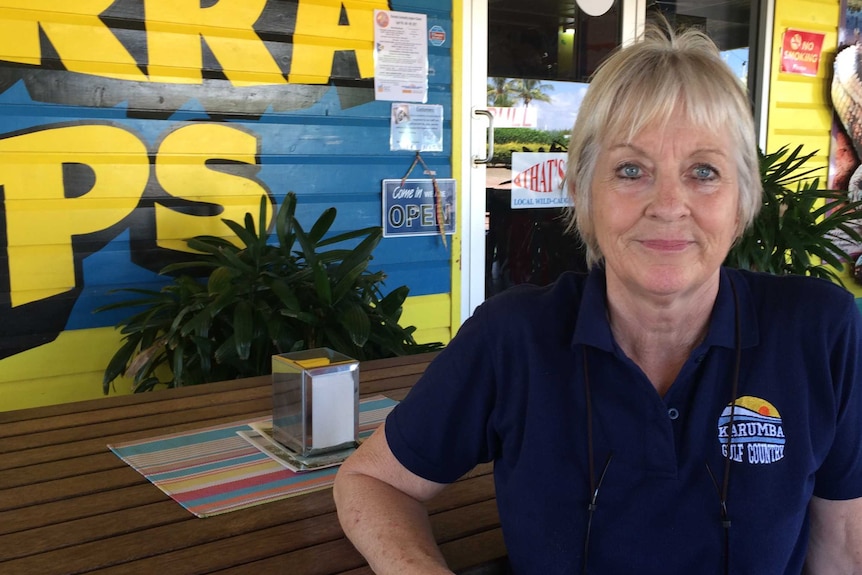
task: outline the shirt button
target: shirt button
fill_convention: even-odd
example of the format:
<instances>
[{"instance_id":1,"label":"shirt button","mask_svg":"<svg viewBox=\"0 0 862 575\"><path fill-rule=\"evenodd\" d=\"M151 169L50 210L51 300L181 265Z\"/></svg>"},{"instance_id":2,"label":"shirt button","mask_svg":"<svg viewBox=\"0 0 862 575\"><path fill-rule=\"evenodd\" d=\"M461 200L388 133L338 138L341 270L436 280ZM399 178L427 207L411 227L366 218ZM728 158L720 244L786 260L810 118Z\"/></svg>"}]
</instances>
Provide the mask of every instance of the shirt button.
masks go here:
<instances>
[{"instance_id":1,"label":"shirt button","mask_svg":"<svg viewBox=\"0 0 862 575\"><path fill-rule=\"evenodd\" d=\"M679 411L675 408L671 408L667 411L668 415L671 420L675 420L679 418Z\"/></svg>"},{"instance_id":2,"label":"shirt button","mask_svg":"<svg viewBox=\"0 0 862 575\"><path fill-rule=\"evenodd\" d=\"M699 364L704 360L705 356L704 354L697 356L695 359L695 363L698 364Z\"/></svg>"}]
</instances>

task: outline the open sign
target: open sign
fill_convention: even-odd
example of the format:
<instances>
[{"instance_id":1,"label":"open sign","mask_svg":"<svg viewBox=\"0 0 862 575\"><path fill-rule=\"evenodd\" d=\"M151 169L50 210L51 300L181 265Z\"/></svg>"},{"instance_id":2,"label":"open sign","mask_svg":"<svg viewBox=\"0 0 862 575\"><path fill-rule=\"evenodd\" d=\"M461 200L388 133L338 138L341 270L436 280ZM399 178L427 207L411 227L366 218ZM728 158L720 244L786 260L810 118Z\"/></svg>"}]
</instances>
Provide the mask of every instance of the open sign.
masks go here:
<instances>
[{"instance_id":1,"label":"open sign","mask_svg":"<svg viewBox=\"0 0 862 575\"><path fill-rule=\"evenodd\" d=\"M455 179L436 179L437 189L435 193L434 182L430 179L401 180L397 179L384 179L383 184L383 237L411 235L439 235L442 229L446 235L453 234L455 229Z\"/></svg>"}]
</instances>

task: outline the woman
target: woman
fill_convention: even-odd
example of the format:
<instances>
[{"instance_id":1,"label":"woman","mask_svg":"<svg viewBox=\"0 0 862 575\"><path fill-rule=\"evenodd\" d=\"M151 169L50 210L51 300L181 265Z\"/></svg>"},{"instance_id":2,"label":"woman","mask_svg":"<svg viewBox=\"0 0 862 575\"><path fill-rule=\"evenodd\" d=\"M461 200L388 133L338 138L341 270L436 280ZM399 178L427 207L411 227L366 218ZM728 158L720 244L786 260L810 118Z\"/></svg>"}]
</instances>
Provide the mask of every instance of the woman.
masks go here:
<instances>
[{"instance_id":1,"label":"woman","mask_svg":"<svg viewBox=\"0 0 862 575\"><path fill-rule=\"evenodd\" d=\"M423 503L480 462L493 460L499 513L514 574L610 573L862 573L862 330L852 296L841 288L812 278L767 276L720 267L731 246L756 215L761 195L753 125L745 93L708 38L695 30L674 34L651 27L642 41L615 53L596 73L578 115L570 144L567 180L575 205L573 224L587 245L590 275L565 274L550 287L515 287L480 306L380 430L343 465L336 478L335 497L343 528L377 573L449 573L431 535Z\"/></svg>"}]
</instances>

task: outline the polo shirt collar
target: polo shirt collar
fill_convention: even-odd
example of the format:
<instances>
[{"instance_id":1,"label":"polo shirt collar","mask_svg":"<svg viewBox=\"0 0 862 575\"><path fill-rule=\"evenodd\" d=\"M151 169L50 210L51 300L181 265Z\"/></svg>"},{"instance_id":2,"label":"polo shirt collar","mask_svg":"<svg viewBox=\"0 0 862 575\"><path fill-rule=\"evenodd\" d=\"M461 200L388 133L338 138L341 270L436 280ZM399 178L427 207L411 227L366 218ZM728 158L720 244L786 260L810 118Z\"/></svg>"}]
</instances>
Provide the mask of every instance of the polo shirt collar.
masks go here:
<instances>
[{"instance_id":1,"label":"polo shirt collar","mask_svg":"<svg viewBox=\"0 0 862 575\"><path fill-rule=\"evenodd\" d=\"M757 317L748 283L737 270L722 267L720 271L720 285L707 335L702 345L705 347L716 346L735 348L735 308L733 290L730 283L736 288L739 304L741 347L746 348L757 344L759 331ZM608 319L605 270L602 266L594 266L586 280L572 340L572 344L585 344L611 352L615 346Z\"/></svg>"},{"instance_id":2,"label":"polo shirt collar","mask_svg":"<svg viewBox=\"0 0 862 575\"><path fill-rule=\"evenodd\" d=\"M608 351L612 351L614 347L612 334L610 329L607 312L605 271L603 266L593 266L588 276L584 286L573 336L572 344L585 344Z\"/></svg>"}]
</instances>

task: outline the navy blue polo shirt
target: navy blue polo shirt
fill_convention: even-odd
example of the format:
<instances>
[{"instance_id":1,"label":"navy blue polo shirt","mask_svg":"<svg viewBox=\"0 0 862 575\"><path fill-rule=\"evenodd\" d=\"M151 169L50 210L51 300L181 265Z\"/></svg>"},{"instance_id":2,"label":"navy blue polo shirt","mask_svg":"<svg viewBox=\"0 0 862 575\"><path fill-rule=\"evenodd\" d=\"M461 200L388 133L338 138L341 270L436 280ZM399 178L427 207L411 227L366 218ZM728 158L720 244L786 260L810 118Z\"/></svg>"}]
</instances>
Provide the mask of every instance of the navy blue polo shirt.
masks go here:
<instances>
[{"instance_id":1,"label":"navy blue polo shirt","mask_svg":"<svg viewBox=\"0 0 862 575\"><path fill-rule=\"evenodd\" d=\"M730 519L731 573L800 574L806 553L809 498L848 499L862 496L862 390L859 385L862 336L860 315L849 292L827 282L803 277L778 277L723 268L707 337L692 353L665 397L660 397L642 371L616 345L608 323L603 269L586 275L566 274L549 287L517 286L483 303L386 421L386 436L394 455L411 471L430 480L448 484L481 462L493 461L498 505L510 561L516 574L581 573L590 492L584 375L586 356L592 399L595 476L612 453L598 498L590 535L588 572L606 574L627 573L721 573L724 561L719 491L725 473L725 453L731 458L727 507ZM736 353L733 281L739 298L741 362L738 393L732 398L732 379ZM729 404L735 403L733 427L728 425Z\"/></svg>"}]
</instances>

